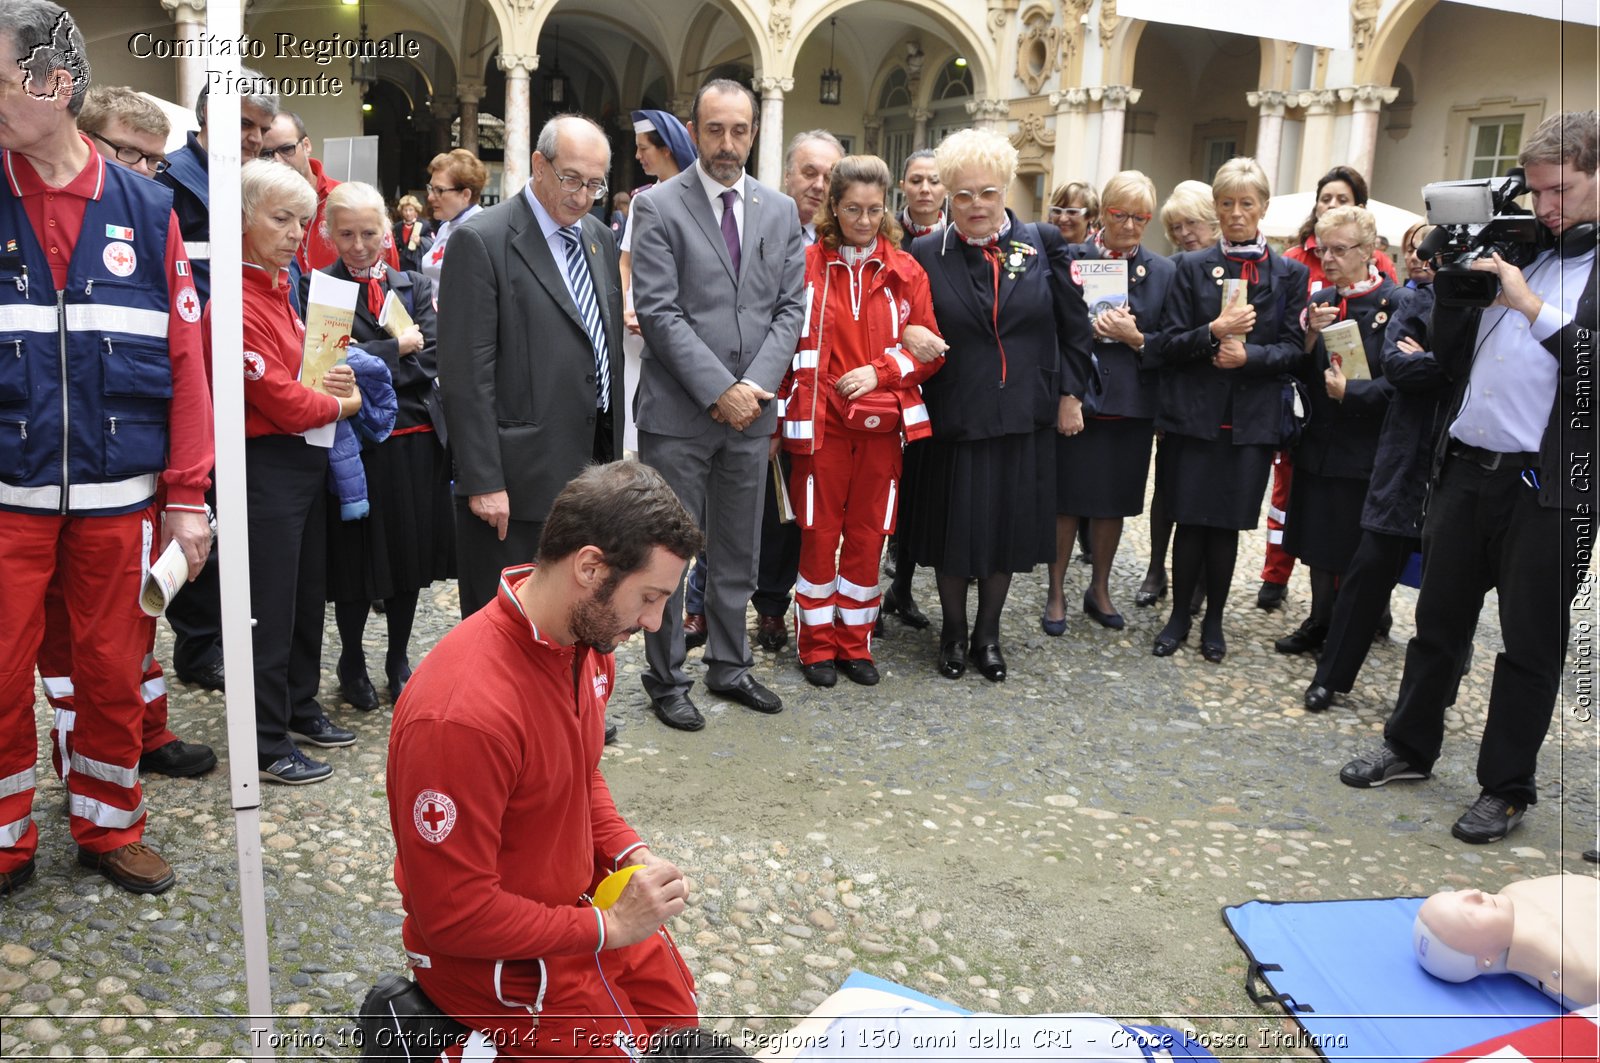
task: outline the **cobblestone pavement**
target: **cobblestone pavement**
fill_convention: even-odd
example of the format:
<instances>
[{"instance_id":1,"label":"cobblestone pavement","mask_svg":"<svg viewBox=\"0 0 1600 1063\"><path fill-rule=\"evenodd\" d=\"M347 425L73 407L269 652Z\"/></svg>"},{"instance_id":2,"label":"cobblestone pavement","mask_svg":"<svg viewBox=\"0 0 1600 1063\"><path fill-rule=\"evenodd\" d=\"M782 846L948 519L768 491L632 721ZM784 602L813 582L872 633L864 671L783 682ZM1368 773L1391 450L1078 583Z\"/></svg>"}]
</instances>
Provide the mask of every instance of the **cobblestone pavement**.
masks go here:
<instances>
[{"instance_id":1,"label":"cobblestone pavement","mask_svg":"<svg viewBox=\"0 0 1600 1063\"><path fill-rule=\"evenodd\" d=\"M1246 1038L1246 1057L1292 1054L1260 1043L1288 1028L1277 1009L1252 1005L1244 992L1245 960L1219 918L1219 907L1245 901L1416 895L1467 884L1485 887L1558 871L1595 872L1579 855L1595 843L1596 729L1578 713L1578 673L1592 678L1594 661L1575 642L1566 690L1541 759L1542 800L1506 843L1472 848L1450 838L1449 824L1476 795L1473 768L1498 632L1491 598L1434 781L1357 792L1336 781L1341 763L1377 740L1400 673L1415 591L1397 591L1393 640L1377 644L1354 693L1320 716L1299 707L1313 662L1275 654L1271 642L1303 619L1310 593L1298 571L1285 609L1270 615L1253 606L1262 537L1244 537L1229 619L1230 655L1220 667L1203 662L1192 644L1167 661L1148 652L1164 617L1131 605L1147 540L1143 520L1130 522L1112 588L1129 627L1112 633L1077 612L1060 640L1038 632L1043 574L1016 578L1003 629L1011 679L995 686L973 673L953 683L935 675L936 636L891 622L874 649L885 679L880 687L813 690L801 680L793 650L757 654L757 676L787 700L784 714L764 718L695 689L709 726L698 735L668 731L651 716L636 677L644 661L639 639L622 648L611 715L623 728L603 765L621 807L657 849L689 873L694 900L672 929L698 975L706 1021L747 1040L785 1028L858 967L971 1008L1012 1013L1090 1011ZM130 896L75 865L56 781L42 781L35 808L42 832L38 877L0 905L0 1057L242 1056L251 1048L242 975L233 825L225 766L199 780L147 779L148 839L175 864L180 885L159 897ZM348 1017L373 979L403 963L383 778L390 705L376 713L331 710L361 737L352 748L324 751L337 769L333 782L305 788L266 788L263 831L279 1058L352 1056ZM181 736L225 747L223 700L172 681L172 723ZM430 646L455 620L453 584L425 594L414 648ZM368 659L382 661L383 620L368 624ZM1087 567L1070 566L1068 602L1087 584ZM929 574L918 573L919 598L932 605ZM325 660L335 660L337 636L330 624ZM338 703L330 665L324 704Z\"/></svg>"}]
</instances>

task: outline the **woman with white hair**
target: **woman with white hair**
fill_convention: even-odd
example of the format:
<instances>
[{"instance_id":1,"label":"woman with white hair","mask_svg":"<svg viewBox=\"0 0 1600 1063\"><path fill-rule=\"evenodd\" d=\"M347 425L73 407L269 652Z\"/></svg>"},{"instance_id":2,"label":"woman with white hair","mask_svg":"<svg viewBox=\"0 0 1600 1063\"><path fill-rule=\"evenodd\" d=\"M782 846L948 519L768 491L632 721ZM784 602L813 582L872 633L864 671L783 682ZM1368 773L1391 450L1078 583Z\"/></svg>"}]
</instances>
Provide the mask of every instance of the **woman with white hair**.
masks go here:
<instances>
[{"instance_id":1,"label":"woman with white hair","mask_svg":"<svg viewBox=\"0 0 1600 1063\"><path fill-rule=\"evenodd\" d=\"M1376 230L1372 214L1360 206L1338 206L1323 212L1315 223L1316 249L1328 285L1311 296L1307 309L1306 344L1312 356L1299 373L1311 397L1311 417L1292 457L1295 470L1285 524L1284 551L1308 565L1312 594L1310 615L1295 631L1274 643L1278 653L1295 654L1321 649L1328 634L1341 577L1350 564L1361 537L1361 515L1393 386L1384 379L1381 355L1388 320L1399 311L1401 289L1376 266ZM1341 322L1354 323L1369 371L1364 377L1346 375L1340 356L1331 354L1323 333Z\"/></svg>"},{"instance_id":2,"label":"woman with white hair","mask_svg":"<svg viewBox=\"0 0 1600 1063\"><path fill-rule=\"evenodd\" d=\"M1215 246L1182 255L1162 326L1159 430L1164 431L1167 468L1165 502L1177 527L1173 550L1173 610L1152 648L1155 656L1171 656L1190 634L1190 600L1204 570L1206 602L1200 648L1205 659L1217 664L1227 655L1222 619L1236 560L1239 531L1256 527L1275 449L1282 444L1285 374L1294 372L1307 357L1301 320L1306 298L1306 268L1270 251L1260 227L1271 194L1265 174L1252 158L1234 158L1220 168L1211 184L1222 237ZM1225 305L1223 293L1236 287L1228 282L1242 282L1242 305Z\"/></svg>"},{"instance_id":3,"label":"woman with white hair","mask_svg":"<svg viewBox=\"0 0 1600 1063\"><path fill-rule=\"evenodd\" d=\"M251 159L241 170L244 401L251 597L256 622L252 632L259 768L262 779L291 786L321 781L331 776L331 767L301 753L293 738L326 748L353 744L356 735L330 722L314 698L320 683L321 622L326 568L325 519L329 450L309 443L304 434L355 414L362 406L353 371L343 364L329 369L318 387L307 387L300 381L305 328L289 301L287 270L316 211L315 194L293 168ZM214 372L226 369L211 356ZM210 357L210 328L204 331Z\"/></svg>"},{"instance_id":4,"label":"woman with white hair","mask_svg":"<svg viewBox=\"0 0 1600 1063\"><path fill-rule=\"evenodd\" d=\"M365 517L347 522L330 510L327 529L329 559L327 599L333 602L342 647L337 671L342 698L354 707L367 712L378 708L378 698L368 673L361 639L371 602L382 601L388 629L385 674L391 699L397 701L411 672L408 648L420 589L434 581L454 578L456 555L449 461L430 416L437 374L435 317L432 284L421 272L391 270L383 258L382 236L390 227L380 192L361 182L345 182L330 192L325 204L325 235L340 256L322 272L362 286L351 330L351 342L386 364L398 399L397 417L388 439L362 448L370 509ZM379 323L391 296L413 323L395 335ZM301 281L308 292L310 275Z\"/></svg>"},{"instance_id":5,"label":"woman with white hair","mask_svg":"<svg viewBox=\"0 0 1600 1063\"><path fill-rule=\"evenodd\" d=\"M1081 291L1071 280L1068 246L1054 227L1019 222L1004 201L1015 171L1018 153L1005 136L989 131L961 130L946 138L935 151L940 177L950 196L950 224L937 240L924 236L911 251L927 273L939 332L949 346L945 367L923 384L932 430L912 491L911 552L917 563L934 566L943 617L938 670L949 679L962 677L969 659L989 681L1003 681L1007 670L999 645L1000 617L1013 575L1055 558L1055 431L1073 435L1083 429L1081 402L1089 371L1090 327ZM967 585L978 580L978 609L968 637Z\"/></svg>"}]
</instances>

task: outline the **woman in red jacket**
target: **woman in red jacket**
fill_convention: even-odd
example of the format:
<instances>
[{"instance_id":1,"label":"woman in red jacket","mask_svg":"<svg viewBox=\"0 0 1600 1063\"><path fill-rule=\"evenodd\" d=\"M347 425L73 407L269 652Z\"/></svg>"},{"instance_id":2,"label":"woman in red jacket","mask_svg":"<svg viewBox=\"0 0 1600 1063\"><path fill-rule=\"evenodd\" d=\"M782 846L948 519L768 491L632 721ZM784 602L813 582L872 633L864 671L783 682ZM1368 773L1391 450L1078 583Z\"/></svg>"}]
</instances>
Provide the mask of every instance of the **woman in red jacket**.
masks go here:
<instances>
[{"instance_id":1,"label":"woman in red jacket","mask_svg":"<svg viewBox=\"0 0 1600 1063\"><path fill-rule=\"evenodd\" d=\"M817 240L806 253L806 315L793 364L781 390L781 444L794 456L789 497L802 531L796 594L800 664L807 681L819 687L833 687L839 672L858 684L871 685L880 680L870 654L870 636L879 611L878 564L885 536L894 530L901 465L901 443L931 434L918 385L943 365L943 355L921 362L901 345L908 324L937 330L926 274L913 258L899 249L900 227L885 205L891 180L887 165L876 156L848 156L832 168L827 199L817 216Z\"/></svg>"}]
</instances>

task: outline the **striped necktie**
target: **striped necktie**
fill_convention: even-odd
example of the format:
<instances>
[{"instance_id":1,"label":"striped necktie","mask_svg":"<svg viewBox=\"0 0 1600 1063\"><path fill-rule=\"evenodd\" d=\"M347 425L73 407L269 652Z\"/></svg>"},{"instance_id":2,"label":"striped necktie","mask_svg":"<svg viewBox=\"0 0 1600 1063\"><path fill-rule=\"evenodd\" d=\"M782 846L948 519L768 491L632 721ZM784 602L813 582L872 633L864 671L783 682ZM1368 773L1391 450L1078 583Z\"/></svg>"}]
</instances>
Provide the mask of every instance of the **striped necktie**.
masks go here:
<instances>
[{"instance_id":1,"label":"striped necktie","mask_svg":"<svg viewBox=\"0 0 1600 1063\"><path fill-rule=\"evenodd\" d=\"M610 409L608 346L604 329L587 262L582 252L580 226L560 228L559 233L565 244L568 276L580 317L594 349L597 380L597 408L604 412Z\"/></svg>"}]
</instances>

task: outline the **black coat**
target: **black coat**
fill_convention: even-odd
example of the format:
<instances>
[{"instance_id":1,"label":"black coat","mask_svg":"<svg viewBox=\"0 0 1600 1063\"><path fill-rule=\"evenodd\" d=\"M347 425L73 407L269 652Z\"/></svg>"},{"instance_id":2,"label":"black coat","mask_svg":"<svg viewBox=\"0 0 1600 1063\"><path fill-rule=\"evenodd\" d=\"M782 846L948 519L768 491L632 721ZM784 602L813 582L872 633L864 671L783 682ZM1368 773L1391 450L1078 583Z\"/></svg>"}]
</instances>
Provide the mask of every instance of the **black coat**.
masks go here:
<instances>
[{"instance_id":1,"label":"black coat","mask_svg":"<svg viewBox=\"0 0 1600 1063\"><path fill-rule=\"evenodd\" d=\"M1429 328L1434 302L1432 285L1398 292L1399 309L1388 322L1379 359L1384 377L1393 390L1378 440L1377 450L1362 517L1362 527L1373 532L1411 538L1420 537L1423 511L1436 440L1443 429L1443 405L1450 393L1449 382L1429 347ZM1406 354L1396 346L1402 338L1411 338L1426 348L1419 354Z\"/></svg>"},{"instance_id":2,"label":"black coat","mask_svg":"<svg viewBox=\"0 0 1600 1063\"><path fill-rule=\"evenodd\" d=\"M430 423L428 407L437 372L437 331L431 282L419 272L402 272L391 270L387 273L387 286L401 298L424 337L423 349L401 357L398 352L399 342L380 326L367 305L364 290L358 295L351 335L352 342L367 354L381 358L389 369L398 402L398 410L394 428L399 429ZM321 270L338 280L352 282L352 277L340 259ZM300 279L301 306L306 305L311 279L309 273Z\"/></svg>"},{"instance_id":3,"label":"black coat","mask_svg":"<svg viewBox=\"0 0 1600 1063\"><path fill-rule=\"evenodd\" d=\"M1030 432L1056 423L1060 396L1083 394L1089 371L1092 336L1081 288L1071 280L1068 246L1053 226L1019 224L1012 215L1010 232L1001 241L1003 260L996 317L981 305L973 283L970 256L983 254L962 242L953 227L914 240L911 252L927 272L939 332L950 347L944 367L922 385L934 438L949 441L977 440ZM1004 263L1013 261L1021 268L1009 271Z\"/></svg>"},{"instance_id":4,"label":"black coat","mask_svg":"<svg viewBox=\"0 0 1600 1063\"><path fill-rule=\"evenodd\" d=\"M1260 281L1250 287L1248 297L1257 314L1255 326L1245 340L1247 364L1235 370L1218 369L1211 361L1218 347L1208 327L1221 311L1221 279L1240 276L1240 264L1226 259L1219 245L1185 254L1177 262L1175 279L1162 321L1160 403L1156 428L1206 440L1218 439L1222 425L1232 423L1232 443L1279 446L1283 404L1283 374L1295 372L1307 359L1301 319L1307 299L1307 268L1270 251L1258 265Z\"/></svg>"},{"instance_id":5,"label":"black coat","mask_svg":"<svg viewBox=\"0 0 1600 1063\"><path fill-rule=\"evenodd\" d=\"M1147 336L1143 355L1121 342L1094 342L1093 350L1103 391L1099 415L1151 419L1156 416L1159 402L1161 327L1163 311L1176 275L1176 267L1169 258L1153 255L1141 246L1129 263L1129 306L1141 331ZM1093 244L1070 245L1070 254L1075 259L1101 257Z\"/></svg>"},{"instance_id":6,"label":"black coat","mask_svg":"<svg viewBox=\"0 0 1600 1063\"><path fill-rule=\"evenodd\" d=\"M1541 344L1559 363L1558 385L1539 450L1540 504L1546 507L1575 510L1592 519L1595 496L1594 476L1595 388L1595 332L1600 329L1600 310L1597 306L1597 263L1588 272L1572 321ZM1450 308L1436 305L1432 322L1433 350L1446 374L1455 384L1448 421L1452 421L1462 408L1476 347L1480 309ZM1557 255L1554 250L1544 252L1523 273L1531 273L1548 256ZM1443 460L1445 448L1442 438L1435 454L1435 475Z\"/></svg>"},{"instance_id":7,"label":"black coat","mask_svg":"<svg viewBox=\"0 0 1600 1063\"><path fill-rule=\"evenodd\" d=\"M424 256L432 247L434 228L431 223L419 217L415 224L421 227L422 233L415 253L409 250L402 236L405 222L397 220L392 227L392 236L402 269L413 272L420 271Z\"/></svg>"},{"instance_id":8,"label":"black coat","mask_svg":"<svg viewBox=\"0 0 1600 1063\"><path fill-rule=\"evenodd\" d=\"M1385 277L1379 287L1347 303L1347 319L1357 322L1373 380L1347 380L1343 402L1329 398L1323 374L1330 364L1328 351L1320 337L1310 357L1297 372L1310 394L1311 416L1294 454L1294 468L1327 477L1368 480L1372 473L1380 432L1393 389L1383 376L1381 357L1388 320L1397 310L1400 289ZM1310 297L1307 306L1338 304L1337 289L1327 286Z\"/></svg>"}]
</instances>

